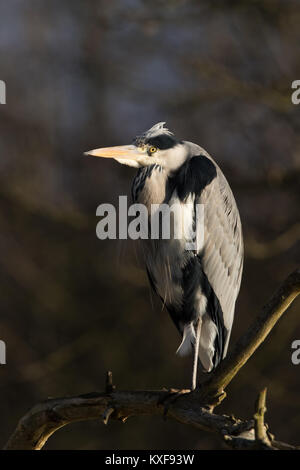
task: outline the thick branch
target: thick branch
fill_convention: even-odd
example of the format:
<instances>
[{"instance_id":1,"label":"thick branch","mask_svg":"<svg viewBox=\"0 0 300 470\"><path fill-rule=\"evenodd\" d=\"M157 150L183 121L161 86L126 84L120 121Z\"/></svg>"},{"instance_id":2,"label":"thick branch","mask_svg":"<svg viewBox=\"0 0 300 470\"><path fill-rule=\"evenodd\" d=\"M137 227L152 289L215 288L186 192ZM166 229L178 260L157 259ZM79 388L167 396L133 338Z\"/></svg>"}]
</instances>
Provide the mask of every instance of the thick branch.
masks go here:
<instances>
[{"instance_id":1,"label":"thick branch","mask_svg":"<svg viewBox=\"0 0 300 470\"><path fill-rule=\"evenodd\" d=\"M140 415L146 416L155 415L164 417L165 413L164 401L170 396L168 391L114 391L109 394L105 393L97 393L67 398L50 399L36 406L21 419L16 429L5 446L4 450L38 450L42 448L53 433L65 425L80 421L95 419L101 419L106 424L109 419L116 419L124 423L129 417ZM180 391L181 396L169 405L167 416L183 424L190 425L198 429L215 433L230 447L236 449L254 449L267 447L263 442L259 447L255 437L254 420L242 421L231 416L217 415L200 406L193 393L187 390ZM280 442L274 440L270 447L275 449L282 448L297 449L291 445Z\"/></svg>"},{"instance_id":2,"label":"thick branch","mask_svg":"<svg viewBox=\"0 0 300 470\"><path fill-rule=\"evenodd\" d=\"M63 426L74 422L93 419L101 419L107 422L107 416L110 415L110 419L117 419L124 422L129 416L144 415L157 415L163 417L165 409L164 401L169 396L169 391L119 391L114 391L109 394L103 393L98 393L82 396L66 398L50 399L36 406L21 419L16 429L5 446L5 450L21 449L28 450L41 449L52 434ZM199 429L216 432L233 447L241 447L248 448L254 443L253 421L245 422L226 416L221 416L211 413L206 409L200 406L198 402L193 399L189 390L184 393L169 406L167 416L181 423L191 425ZM241 437L236 441L237 434L250 430L249 436L245 438Z\"/></svg>"}]
</instances>

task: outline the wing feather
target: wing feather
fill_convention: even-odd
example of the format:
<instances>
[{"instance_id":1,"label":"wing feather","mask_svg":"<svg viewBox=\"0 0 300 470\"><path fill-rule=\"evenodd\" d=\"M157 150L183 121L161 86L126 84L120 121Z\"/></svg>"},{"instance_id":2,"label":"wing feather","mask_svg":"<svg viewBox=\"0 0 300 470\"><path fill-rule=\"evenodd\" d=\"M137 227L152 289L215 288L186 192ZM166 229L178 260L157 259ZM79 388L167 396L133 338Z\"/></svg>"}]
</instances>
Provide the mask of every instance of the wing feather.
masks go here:
<instances>
[{"instance_id":1,"label":"wing feather","mask_svg":"<svg viewBox=\"0 0 300 470\"><path fill-rule=\"evenodd\" d=\"M201 255L202 266L207 278L219 301L223 312L223 317L224 325L228 332L224 350L224 357L227 351L230 333L232 326L236 299L240 288L243 263L243 244L242 231L239 213L234 197L228 183L223 174L215 163L217 170L217 175L201 192L197 197L197 202L204 205L204 246Z\"/></svg>"}]
</instances>

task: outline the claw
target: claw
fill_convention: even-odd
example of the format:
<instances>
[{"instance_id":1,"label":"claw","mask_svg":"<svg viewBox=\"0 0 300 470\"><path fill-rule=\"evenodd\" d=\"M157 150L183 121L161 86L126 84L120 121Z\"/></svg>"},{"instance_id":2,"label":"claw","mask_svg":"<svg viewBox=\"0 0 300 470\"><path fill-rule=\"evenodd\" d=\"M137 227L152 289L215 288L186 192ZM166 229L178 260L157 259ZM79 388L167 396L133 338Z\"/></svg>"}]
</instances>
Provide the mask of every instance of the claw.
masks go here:
<instances>
[{"instance_id":1,"label":"claw","mask_svg":"<svg viewBox=\"0 0 300 470\"><path fill-rule=\"evenodd\" d=\"M188 393L190 393L190 390L181 389L181 390L170 388L172 389L166 390L166 394L160 398L157 402L157 406L163 406L164 408L163 415L163 419L166 420L167 416L167 414L171 405L182 395Z\"/></svg>"}]
</instances>

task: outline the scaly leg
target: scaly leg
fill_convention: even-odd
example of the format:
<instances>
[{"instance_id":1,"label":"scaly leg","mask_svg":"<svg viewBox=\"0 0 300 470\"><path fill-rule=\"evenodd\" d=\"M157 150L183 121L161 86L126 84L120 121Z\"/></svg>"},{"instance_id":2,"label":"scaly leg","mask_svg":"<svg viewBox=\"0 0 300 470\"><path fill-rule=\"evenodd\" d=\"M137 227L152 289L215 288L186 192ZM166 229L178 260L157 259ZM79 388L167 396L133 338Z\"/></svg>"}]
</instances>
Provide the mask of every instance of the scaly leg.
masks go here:
<instances>
[{"instance_id":1,"label":"scaly leg","mask_svg":"<svg viewBox=\"0 0 300 470\"><path fill-rule=\"evenodd\" d=\"M198 320L196 334L196 339L194 349L194 359L193 366L192 385L192 390L195 390L197 383L197 377L198 361L199 347L201 331L202 320L201 315Z\"/></svg>"}]
</instances>

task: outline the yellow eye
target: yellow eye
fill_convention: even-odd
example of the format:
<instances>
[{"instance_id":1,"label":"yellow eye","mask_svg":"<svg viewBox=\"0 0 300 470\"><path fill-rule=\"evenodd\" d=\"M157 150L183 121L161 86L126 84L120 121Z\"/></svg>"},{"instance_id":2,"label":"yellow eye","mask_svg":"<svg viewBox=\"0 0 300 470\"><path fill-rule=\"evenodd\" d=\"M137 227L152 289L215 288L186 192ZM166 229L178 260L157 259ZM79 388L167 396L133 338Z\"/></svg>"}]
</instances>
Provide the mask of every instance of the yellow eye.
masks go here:
<instances>
[{"instance_id":1,"label":"yellow eye","mask_svg":"<svg viewBox=\"0 0 300 470\"><path fill-rule=\"evenodd\" d=\"M149 149L149 153L151 153L151 154L157 151L157 148L153 146L152 145Z\"/></svg>"}]
</instances>

